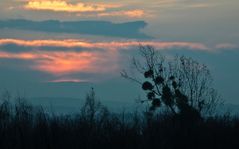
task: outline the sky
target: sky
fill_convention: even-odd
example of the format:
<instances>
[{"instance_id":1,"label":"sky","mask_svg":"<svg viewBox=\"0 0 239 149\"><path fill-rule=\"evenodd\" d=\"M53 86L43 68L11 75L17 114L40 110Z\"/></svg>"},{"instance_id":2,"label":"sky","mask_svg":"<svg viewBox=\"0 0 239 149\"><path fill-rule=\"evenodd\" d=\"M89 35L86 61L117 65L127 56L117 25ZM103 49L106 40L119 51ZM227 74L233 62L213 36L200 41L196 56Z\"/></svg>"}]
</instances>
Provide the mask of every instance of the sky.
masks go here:
<instances>
[{"instance_id":1,"label":"sky","mask_svg":"<svg viewBox=\"0 0 239 149\"><path fill-rule=\"evenodd\" d=\"M0 0L0 91L8 90L14 94L20 94L29 98L49 97L56 98L60 97L69 98L83 98L85 94L91 87L95 88L101 99L111 103L133 103L135 98L139 96L143 96L140 87L120 77L120 72L124 69L129 68L130 58L136 55L139 43L145 45L151 45L167 56L171 56L175 54L189 56L207 65L210 69L214 79L214 85L227 103L239 104L238 96L239 97L238 89L239 77L239 12L238 8L239 4L239 0L119 0L16 0Z\"/></svg>"}]
</instances>

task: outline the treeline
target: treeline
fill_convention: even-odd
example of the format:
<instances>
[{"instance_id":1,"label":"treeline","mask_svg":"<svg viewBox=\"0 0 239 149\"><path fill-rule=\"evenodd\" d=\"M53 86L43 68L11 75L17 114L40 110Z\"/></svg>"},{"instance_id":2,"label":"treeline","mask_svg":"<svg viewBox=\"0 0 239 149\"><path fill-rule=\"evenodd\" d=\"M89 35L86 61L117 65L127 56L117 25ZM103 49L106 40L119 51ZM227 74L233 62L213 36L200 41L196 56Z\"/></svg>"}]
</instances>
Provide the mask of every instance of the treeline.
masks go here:
<instances>
[{"instance_id":1,"label":"treeline","mask_svg":"<svg viewBox=\"0 0 239 149\"><path fill-rule=\"evenodd\" d=\"M124 113L118 114L111 113L108 109L99 103L95 98L94 92L90 92L86 97L85 103L82 107L78 114L72 115L56 115L53 113L47 113L42 107L34 107L25 101L19 98L14 104L10 103L8 99L2 99L0 106L0 148L3 149L93 149L98 148L102 149L106 148L115 149L146 149L154 148L171 149L188 148L192 149L219 148L238 148L239 144L239 119L235 117L225 116L219 116L209 117L194 121L181 118L166 112L152 115L148 115L147 112L136 112L129 114Z\"/></svg>"}]
</instances>

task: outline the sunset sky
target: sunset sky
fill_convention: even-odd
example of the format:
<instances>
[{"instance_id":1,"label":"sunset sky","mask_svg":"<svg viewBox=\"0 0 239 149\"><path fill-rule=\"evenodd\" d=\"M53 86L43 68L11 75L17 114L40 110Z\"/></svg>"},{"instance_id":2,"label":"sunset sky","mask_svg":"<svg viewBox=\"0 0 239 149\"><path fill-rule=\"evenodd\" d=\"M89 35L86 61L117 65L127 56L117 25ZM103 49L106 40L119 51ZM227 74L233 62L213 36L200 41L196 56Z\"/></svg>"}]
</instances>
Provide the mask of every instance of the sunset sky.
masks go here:
<instances>
[{"instance_id":1,"label":"sunset sky","mask_svg":"<svg viewBox=\"0 0 239 149\"><path fill-rule=\"evenodd\" d=\"M10 92L22 94L28 97L68 97L73 98L85 96L85 92L91 87L95 87L101 99L108 101L132 101L140 95L140 88L130 82L123 80L120 76L120 70L129 68L130 58L136 54L139 43L153 46L167 56L178 54L192 57L202 63L206 64L211 70L214 80L214 86L228 103L232 103L239 104L239 94L238 90L239 78L239 0L233 0L116 0L0 0L0 91L9 90Z\"/></svg>"}]
</instances>

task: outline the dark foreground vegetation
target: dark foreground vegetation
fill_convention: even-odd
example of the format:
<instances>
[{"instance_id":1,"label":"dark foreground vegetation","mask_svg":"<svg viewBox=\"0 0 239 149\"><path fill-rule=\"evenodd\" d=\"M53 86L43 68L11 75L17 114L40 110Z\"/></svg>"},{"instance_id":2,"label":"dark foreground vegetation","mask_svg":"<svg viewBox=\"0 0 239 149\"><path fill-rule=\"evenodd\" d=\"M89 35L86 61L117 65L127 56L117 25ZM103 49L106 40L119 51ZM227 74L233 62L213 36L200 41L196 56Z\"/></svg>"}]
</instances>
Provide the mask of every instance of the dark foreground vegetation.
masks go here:
<instances>
[{"instance_id":1,"label":"dark foreground vegetation","mask_svg":"<svg viewBox=\"0 0 239 149\"><path fill-rule=\"evenodd\" d=\"M167 112L159 113L152 116L148 115L147 112L136 112L129 114L124 113L118 114L110 113L106 108L96 101L93 92L87 95L85 105L79 110L79 114L71 115L57 115L45 112L42 107L33 107L22 99L18 99L13 105L7 99L1 100L0 111L0 149L19 149L82 149L86 148L93 149L97 148L126 149L162 148L163 149L188 148L192 149L196 148L200 149L209 148L237 148L239 145L239 119L234 117L226 116L218 116L203 118L196 121L187 120L171 114Z\"/></svg>"}]
</instances>

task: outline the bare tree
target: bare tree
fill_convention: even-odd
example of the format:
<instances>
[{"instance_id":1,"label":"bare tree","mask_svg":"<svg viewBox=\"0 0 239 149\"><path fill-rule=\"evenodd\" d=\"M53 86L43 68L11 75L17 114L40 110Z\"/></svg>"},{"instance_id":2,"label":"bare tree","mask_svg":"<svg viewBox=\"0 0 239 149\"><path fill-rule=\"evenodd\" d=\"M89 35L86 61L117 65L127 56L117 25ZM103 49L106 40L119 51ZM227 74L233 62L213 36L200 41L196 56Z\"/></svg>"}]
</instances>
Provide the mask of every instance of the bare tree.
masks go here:
<instances>
[{"instance_id":1,"label":"bare tree","mask_svg":"<svg viewBox=\"0 0 239 149\"><path fill-rule=\"evenodd\" d=\"M193 59L182 56L180 57L176 56L170 60L164 57L157 51L151 46L140 46L139 51L141 55L141 59L133 58L132 62L133 66L133 70L139 73L144 76L143 81L133 74L122 70L121 74L124 78L128 79L142 85L142 89L147 93L147 99L141 102L151 102L150 111L154 111L157 107L164 106L168 108L172 113L176 115L181 114L186 115L192 117L198 117L204 114L208 114L212 112L220 101L220 98L217 93L212 87L212 78L208 68L204 65L199 63Z\"/></svg>"},{"instance_id":2,"label":"bare tree","mask_svg":"<svg viewBox=\"0 0 239 149\"><path fill-rule=\"evenodd\" d=\"M101 102L96 99L96 97L94 89L92 88L91 90L86 96L85 102L82 108L81 109L81 116L86 119L86 120L92 124L96 122L96 120L101 120L105 118L108 114L108 110L105 106L101 104Z\"/></svg>"},{"instance_id":3,"label":"bare tree","mask_svg":"<svg viewBox=\"0 0 239 149\"><path fill-rule=\"evenodd\" d=\"M188 58L184 56L178 57L176 56L173 62L171 63L170 68L174 76L180 79L181 87L182 92L189 98L189 104L201 113L204 114L210 114L214 112L217 105L221 103L222 101L216 90L212 87L213 80L209 70L207 66L196 61L191 58Z\"/></svg>"}]
</instances>

